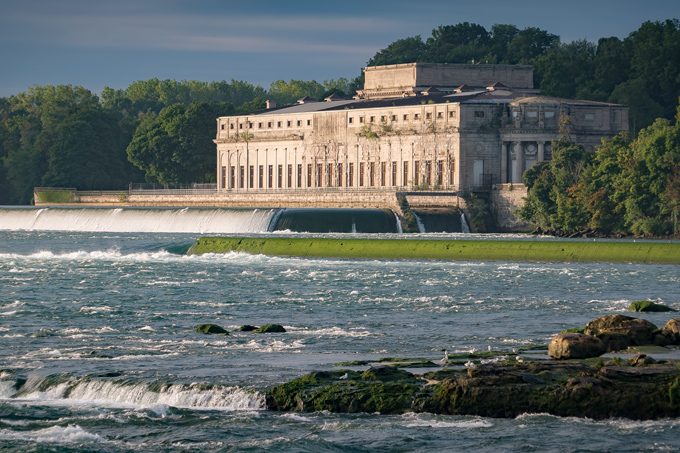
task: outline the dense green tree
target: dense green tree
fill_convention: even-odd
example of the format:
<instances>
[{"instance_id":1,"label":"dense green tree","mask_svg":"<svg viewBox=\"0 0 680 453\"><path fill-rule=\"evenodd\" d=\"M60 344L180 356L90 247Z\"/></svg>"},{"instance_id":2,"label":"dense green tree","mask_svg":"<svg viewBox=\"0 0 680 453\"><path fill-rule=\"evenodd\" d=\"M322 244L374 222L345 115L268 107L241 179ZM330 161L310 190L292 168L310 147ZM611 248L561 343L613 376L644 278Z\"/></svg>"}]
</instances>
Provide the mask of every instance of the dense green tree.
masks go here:
<instances>
[{"instance_id":1,"label":"dense green tree","mask_svg":"<svg viewBox=\"0 0 680 453\"><path fill-rule=\"evenodd\" d=\"M279 104L291 104L304 97L307 96L314 100L320 100L327 89L321 84L315 81L291 80L287 82L283 80L278 80L271 83L268 93L270 98L274 100Z\"/></svg>"},{"instance_id":2,"label":"dense green tree","mask_svg":"<svg viewBox=\"0 0 680 453\"><path fill-rule=\"evenodd\" d=\"M424 61L426 48L425 44L420 36L415 36L397 40L391 43L385 48L377 52L368 62L368 66L375 66L393 64L417 62Z\"/></svg>"},{"instance_id":3,"label":"dense green tree","mask_svg":"<svg viewBox=\"0 0 680 453\"><path fill-rule=\"evenodd\" d=\"M486 29L481 25L464 22L454 25L439 26L432 31L432 35L426 42L427 48L426 57L428 62L455 63L464 63L481 62L488 53L489 46L491 42L490 36Z\"/></svg>"},{"instance_id":4,"label":"dense green tree","mask_svg":"<svg viewBox=\"0 0 680 453\"><path fill-rule=\"evenodd\" d=\"M127 148L128 159L138 168L144 172L147 181L166 184L215 181L215 148L212 140L215 134L215 117L227 113L225 105L215 104L195 103L188 106L177 104L165 108L157 115L149 115L142 120Z\"/></svg>"},{"instance_id":5,"label":"dense green tree","mask_svg":"<svg viewBox=\"0 0 680 453\"><path fill-rule=\"evenodd\" d=\"M559 36L547 32L535 27L529 27L520 31L514 35L512 40L508 43L506 56L503 61L512 64L529 64L533 62L535 58L545 53L559 44Z\"/></svg>"},{"instance_id":6,"label":"dense green tree","mask_svg":"<svg viewBox=\"0 0 680 453\"><path fill-rule=\"evenodd\" d=\"M543 94L566 98L576 98L587 97L591 89L591 83L593 76L593 64L596 46L588 41L582 40L556 46L551 48L544 54L535 59L534 65L535 69L535 77Z\"/></svg>"}]
</instances>

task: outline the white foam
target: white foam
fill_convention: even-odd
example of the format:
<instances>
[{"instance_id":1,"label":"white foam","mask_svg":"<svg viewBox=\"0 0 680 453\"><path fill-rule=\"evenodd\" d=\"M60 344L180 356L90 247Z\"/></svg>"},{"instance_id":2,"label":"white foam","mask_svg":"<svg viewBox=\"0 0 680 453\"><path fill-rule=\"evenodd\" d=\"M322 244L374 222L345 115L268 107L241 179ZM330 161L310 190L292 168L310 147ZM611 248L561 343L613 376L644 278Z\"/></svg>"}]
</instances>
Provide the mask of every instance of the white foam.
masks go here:
<instances>
[{"instance_id":1,"label":"white foam","mask_svg":"<svg viewBox=\"0 0 680 453\"><path fill-rule=\"evenodd\" d=\"M155 384L151 387L145 383L122 383L113 381L84 379L79 381L69 381L54 385L43 391L35 390L17 395L21 402L32 401L62 405L106 406L150 409L162 415L166 410L163 406L183 408L236 411L247 410L260 410L264 408L264 396L257 392L244 389L237 386L207 386L201 383L183 384ZM25 384L29 388L38 388L34 382Z\"/></svg>"},{"instance_id":2,"label":"white foam","mask_svg":"<svg viewBox=\"0 0 680 453\"><path fill-rule=\"evenodd\" d=\"M277 210L197 209L122 209L82 208L72 209L64 208L20 209L2 208L0 212L0 230L62 231L117 232L155 232L178 233L239 233L266 232L272 217Z\"/></svg>"},{"instance_id":3,"label":"white foam","mask_svg":"<svg viewBox=\"0 0 680 453\"><path fill-rule=\"evenodd\" d=\"M69 425L65 426L54 426L34 431L22 431L0 430L0 439L9 440L18 440L42 443L52 443L63 444L104 442L107 440L100 436L89 432L77 425Z\"/></svg>"},{"instance_id":4,"label":"white foam","mask_svg":"<svg viewBox=\"0 0 680 453\"><path fill-rule=\"evenodd\" d=\"M15 386L14 388L15 382L13 381L0 381L0 399L4 399L9 398L16 393Z\"/></svg>"},{"instance_id":5,"label":"white foam","mask_svg":"<svg viewBox=\"0 0 680 453\"><path fill-rule=\"evenodd\" d=\"M286 330L291 333L302 335L313 336L347 337L356 337L354 338L366 337L375 335L364 329L357 328L346 330L340 327L334 326L335 327L315 329L285 326Z\"/></svg>"},{"instance_id":6,"label":"white foam","mask_svg":"<svg viewBox=\"0 0 680 453\"><path fill-rule=\"evenodd\" d=\"M489 420L481 418L465 419L461 419L455 416L436 416L425 414L406 413L401 417L407 421L403 426L410 427L448 428L463 429L476 429L493 427L494 425Z\"/></svg>"}]
</instances>

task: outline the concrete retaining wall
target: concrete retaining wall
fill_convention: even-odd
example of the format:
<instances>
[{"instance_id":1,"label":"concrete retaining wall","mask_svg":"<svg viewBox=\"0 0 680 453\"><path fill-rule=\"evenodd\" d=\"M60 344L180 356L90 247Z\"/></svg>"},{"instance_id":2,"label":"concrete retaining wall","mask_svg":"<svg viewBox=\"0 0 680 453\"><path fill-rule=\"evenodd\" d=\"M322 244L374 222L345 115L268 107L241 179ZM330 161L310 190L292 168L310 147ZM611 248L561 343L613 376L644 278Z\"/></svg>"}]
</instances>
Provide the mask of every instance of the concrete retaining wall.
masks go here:
<instances>
[{"instance_id":1,"label":"concrete retaining wall","mask_svg":"<svg viewBox=\"0 0 680 453\"><path fill-rule=\"evenodd\" d=\"M492 211L495 213L497 226L499 231L510 232L527 232L532 230L531 226L517 217L516 214L517 209L522 206L527 195L527 189L525 185L521 184L500 184L495 186L491 193Z\"/></svg>"}]
</instances>

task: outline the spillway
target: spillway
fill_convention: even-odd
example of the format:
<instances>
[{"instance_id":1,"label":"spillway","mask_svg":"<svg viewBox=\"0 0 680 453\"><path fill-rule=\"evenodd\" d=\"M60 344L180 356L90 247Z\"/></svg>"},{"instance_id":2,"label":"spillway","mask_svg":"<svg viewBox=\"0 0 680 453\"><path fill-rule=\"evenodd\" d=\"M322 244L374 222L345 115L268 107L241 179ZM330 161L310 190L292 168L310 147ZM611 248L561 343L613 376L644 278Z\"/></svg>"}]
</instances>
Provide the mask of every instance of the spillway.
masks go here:
<instances>
[{"instance_id":1,"label":"spillway","mask_svg":"<svg viewBox=\"0 0 680 453\"><path fill-rule=\"evenodd\" d=\"M122 232L205 233L242 233L267 232L276 209L177 208L28 208L6 207L0 209L0 230L53 231Z\"/></svg>"}]
</instances>

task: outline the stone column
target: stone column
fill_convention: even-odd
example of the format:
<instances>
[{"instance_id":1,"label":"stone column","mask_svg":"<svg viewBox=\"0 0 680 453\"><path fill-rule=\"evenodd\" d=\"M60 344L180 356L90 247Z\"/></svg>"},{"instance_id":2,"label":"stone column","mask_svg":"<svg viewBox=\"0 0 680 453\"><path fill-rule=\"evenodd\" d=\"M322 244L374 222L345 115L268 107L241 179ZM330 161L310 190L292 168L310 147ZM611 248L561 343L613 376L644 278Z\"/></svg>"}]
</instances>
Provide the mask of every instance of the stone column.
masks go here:
<instances>
[{"instance_id":1,"label":"stone column","mask_svg":"<svg viewBox=\"0 0 680 453\"><path fill-rule=\"evenodd\" d=\"M501 146L500 173L500 183L507 183L507 163L508 165L507 159L508 155L507 144L506 142L501 142Z\"/></svg>"},{"instance_id":2,"label":"stone column","mask_svg":"<svg viewBox=\"0 0 680 453\"><path fill-rule=\"evenodd\" d=\"M523 157L523 153L521 145L521 142L513 142L512 163L512 177L510 182L515 183L520 183L521 181L522 161Z\"/></svg>"},{"instance_id":3,"label":"stone column","mask_svg":"<svg viewBox=\"0 0 680 453\"><path fill-rule=\"evenodd\" d=\"M543 141L539 141L537 142L538 148L537 162L543 162L544 160L544 152L545 142Z\"/></svg>"}]
</instances>

